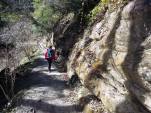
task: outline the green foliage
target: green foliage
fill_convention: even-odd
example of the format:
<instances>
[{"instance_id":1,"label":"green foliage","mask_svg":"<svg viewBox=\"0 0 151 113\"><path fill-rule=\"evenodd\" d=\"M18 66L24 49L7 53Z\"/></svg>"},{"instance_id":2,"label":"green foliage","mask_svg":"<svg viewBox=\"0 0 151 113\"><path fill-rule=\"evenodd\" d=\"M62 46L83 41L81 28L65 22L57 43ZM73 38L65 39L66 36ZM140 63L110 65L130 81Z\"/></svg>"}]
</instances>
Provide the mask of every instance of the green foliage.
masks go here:
<instances>
[{"instance_id":1,"label":"green foliage","mask_svg":"<svg viewBox=\"0 0 151 113\"><path fill-rule=\"evenodd\" d=\"M101 12L102 8L102 2L100 1L98 5L85 17L88 24L91 24L96 18L97 14L99 14Z\"/></svg>"},{"instance_id":2,"label":"green foliage","mask_svg":"<svg viewBox=\"0 0 151 113\"><path fill-rule=\"evenodd\" d=\"M98 6L95 7L91 12L91 18L94 19L98 13L100 13L102 9L102 4L101 1L98 5Z\"/></svg>"},{"instance_id":3,"label":"green foliage","mask_svg":"<svg viewBox=\"0 0 151 113\"><path fill-rule=\"evenodd\" d=\"M15 22L19 20L21 16L15 13L0 13L1 19L1 21L11 22Z\"/></svg>"},{"instance_id":4,"label":"green foliage","mask_svg":"<svg viewBox=\"0 0 151 113\"><path fill-rule=\"evenodd\" d=\"M109 2L109 0L100 0L100 1L96 7L87 15L87 22L88 20L90 24L94 22L96 20L98 15L104 10L104 6L106 6Z\"/></svg>"},{"instance_id":5,"label":"green foliage","mask_svg":"<svg viewBox=\"0 0 151 113\"><path fill-rule=\"evenodd\" d=\"M37 22L41 24L47 28L49 28L53 27L53 24L57 22L62 15L61 12L60 12L53 7L48 3L46 3L42 0L34 0L33 2L34 6L34 10L35 9L32 15L33 15L33 16L36 20ZM39 28L36 29L40 29L38 31L41 29Z\"/></svg>"},{"instance_id":6,"label":"green foliage","mask_svg":"<svg viewBox=\"0 0 151 113\"><path fill-rule=\"evenodd\" d=\"M32 25L32 31L35 33L46 33L46 31L40 26Z\"/></svg>"},{"instance_id":7,"label":"green foliage","mask_svg":"<svg viewBox=\"0 0 151 113\"><path fill-rule=\"evenodd\" d=\"M58 0L53 1L37 0L33 0L34 12L33 11L32 15L37 22L38 22L40 26L41 24L41 28L38 26L34 26L33 29L35 32L40 31L40 32L43 31L44 27L49 29L53 28L53 26L57 23L59 19L65 15L66 13L75 12L77 13L80 9L81 7L81 0L60 0L62 1ZM36 27L38 28L35 28Z\"/></svg>"},{"instance_id":8,"label":"green foliage","mask_svg":"<svg viewBox=\"0 0 151 113\"><path fill-rule=\"evenodd\" d=\"M81 6L81 0L32 0L32 4L33 8L28 12L25 12L25 14L28 13L28 15L32 14L32 15L35 20L33 23L35 23L33 24L39 23L37 24L39 28L37 29L41 29L40 28L39 26L40 24L42 29L46 28L47 29L51 29L56 23L62 17L66 14L72 12L76 13L77 15L80 10ZM20 14L18 14L15 12L9 12L2 13L3 9L5 9L6 5L8 5L9 4L3 4L3 2L0 2L0 8L2 11L0 13L0 21L11 22L15 22L19 20L21 14L24 15L24 12L20 12ZM10 8L15 7L10 4L9 3L10 7L8 6L8 8Z\"/></svg>"},{"instance_id":9,"label":"green foliage","mask_svg":"<svg viewBox=\"0 0 151 113\"><path fill-rule=\"evenodd\" d=\"M110 1L108 0L101 0L102 5L103 4L106 4Z\"/></svg>"}]
</instances>

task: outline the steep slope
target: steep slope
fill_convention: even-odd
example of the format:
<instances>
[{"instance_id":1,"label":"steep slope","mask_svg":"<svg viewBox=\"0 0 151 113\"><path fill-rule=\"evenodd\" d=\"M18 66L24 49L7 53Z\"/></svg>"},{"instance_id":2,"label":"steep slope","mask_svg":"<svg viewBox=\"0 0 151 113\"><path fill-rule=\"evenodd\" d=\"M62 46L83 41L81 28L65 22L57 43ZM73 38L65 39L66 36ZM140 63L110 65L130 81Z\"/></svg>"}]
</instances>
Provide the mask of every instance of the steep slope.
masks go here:
<instances>
[{"instance_id":1,"label":"steep slope","mask_svg":"<svg viewBox=\"0 0 151 113\"><path fill-rule=\"evenodd\" d=\"M151 28L151 15L150 17L151 9L148 1L148 3L143 0L136 0L130 1L126 4L120 2L120 0L113 3L108 3L108 9L103 19L96 24L91 28L86 30L83 36L75 45L70 55L69 60L67 66L68 74L71 78L71 76L77 74L84 86L94 93L102 102L107 110L108 110L112 113L147 113L151 112L151 67L151 57L150 52L151 46L150 42L151 34L150 36Z\"/></svg>"}]
</instances>

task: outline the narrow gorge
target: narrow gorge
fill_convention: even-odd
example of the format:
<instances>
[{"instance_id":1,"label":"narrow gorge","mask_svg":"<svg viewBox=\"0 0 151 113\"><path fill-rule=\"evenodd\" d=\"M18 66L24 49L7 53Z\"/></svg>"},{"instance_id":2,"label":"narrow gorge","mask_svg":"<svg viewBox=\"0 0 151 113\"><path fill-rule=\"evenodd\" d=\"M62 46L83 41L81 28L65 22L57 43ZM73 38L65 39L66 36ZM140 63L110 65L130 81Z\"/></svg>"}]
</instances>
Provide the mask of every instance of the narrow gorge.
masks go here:
<instances>
[{"instance_id":1,"label":"narrow gorge","mask_svg":"<svg viewBox=\"0 0 151 113\"><path fill-rule=\"evenodd\" d=\"M65 72L70 80L67 82L72 82L72 78L77 77L82 87L79 92L77 90L77 97L80 101L80 104L84 105L83 110L84 113L151 113L151 1L149 0L82 0L80 8L76 6L77 9L73 11L68 12L66 11L63 16L56 21L52 28L46 28L47 34L45 31L43 35L34 35L32 41L30 37L29 41L35 42L34 41L38 42L36 47L38 48L40 44L46 47L48 42L52 44L60 54L61 59L60 63L61 67L61 71ZM89 96L89 94L93 95L99 104L98 107L96 103L96 110L91 108L90 102L85 102L85 97ZM44 113L59 113L59 111L45 111ZM67 111L65 112L74 113L79 113L74 111ZM40 22L40 17L35 18ZM67 10L71 9L67 6ZM34 38L38 36L38 40ZM92 101L94 99L90 97Z\"/></svg>"}]
</instances>

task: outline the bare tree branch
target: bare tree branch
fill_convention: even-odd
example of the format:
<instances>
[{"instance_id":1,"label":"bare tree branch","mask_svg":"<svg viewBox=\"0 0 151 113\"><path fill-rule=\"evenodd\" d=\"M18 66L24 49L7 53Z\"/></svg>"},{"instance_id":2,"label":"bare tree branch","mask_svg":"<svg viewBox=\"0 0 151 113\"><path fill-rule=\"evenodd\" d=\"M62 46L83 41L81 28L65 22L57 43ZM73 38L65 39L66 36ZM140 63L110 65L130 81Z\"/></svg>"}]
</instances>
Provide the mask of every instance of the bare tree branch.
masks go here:
<instances>
[{"instance_id":1,"label":"bare tree branch","mask_svg":"<svg viewBox=\"0 0 151 113\"><path fill-rule=\"evenodd\" d=\"M10 98L6 93L1 84L0 83L0 87L4 95L8 101L12 100Z\"/></svg>"}]
</instances>

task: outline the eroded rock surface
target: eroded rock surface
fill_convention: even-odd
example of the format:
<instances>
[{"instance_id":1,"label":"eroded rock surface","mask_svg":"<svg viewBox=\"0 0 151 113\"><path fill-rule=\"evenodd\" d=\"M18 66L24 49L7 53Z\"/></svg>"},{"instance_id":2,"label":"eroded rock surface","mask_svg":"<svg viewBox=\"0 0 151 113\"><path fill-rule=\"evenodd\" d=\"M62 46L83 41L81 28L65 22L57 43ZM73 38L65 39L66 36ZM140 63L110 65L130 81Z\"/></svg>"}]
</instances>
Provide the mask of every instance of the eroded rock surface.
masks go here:
<instances>
[{"instance_id":1,"label":"eroded rock surface","mask_svg":"<svg viewBox=\"0 0 151 113\"><path fill-rule=\"evenodd\" d=\"M69 77L76 73L79 77L82 83L100 99L107 110L108 109L111 113L151 113L151 50L150 52L151 46L150 40L151 38L151 7L142 0L133 0L124 5L120 3L119 7L112 10L109 8L104 17L100 22L93 26L92 30L85 30L84 36L76 43L69 58L68 65L67 63Z\"/></svg>"}]
</instances>

